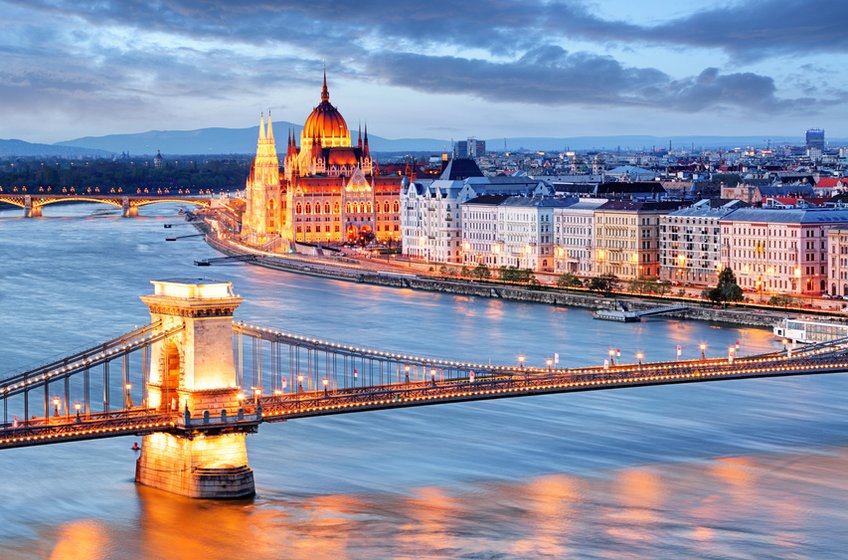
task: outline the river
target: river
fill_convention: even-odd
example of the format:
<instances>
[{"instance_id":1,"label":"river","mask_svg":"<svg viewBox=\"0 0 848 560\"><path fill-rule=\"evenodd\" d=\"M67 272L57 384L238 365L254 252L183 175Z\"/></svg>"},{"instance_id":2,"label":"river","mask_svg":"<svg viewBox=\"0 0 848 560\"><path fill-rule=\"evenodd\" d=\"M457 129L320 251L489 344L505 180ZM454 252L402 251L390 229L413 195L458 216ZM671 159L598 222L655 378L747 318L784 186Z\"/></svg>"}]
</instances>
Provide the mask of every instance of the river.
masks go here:
<instances>
[{"instance_id":1,"label":"river","mask_svg":"<svg viewBox=\"0 0 848 560\"><path fill-rule=\"evenodd\" d=\"M193 501L133 484L135 437L0 451L0 557L5 559L256 558L812 558L840 557L847 548L848 488L843 479L848 467L848 380L842 375L801 378L747 380L499 400L298 420L265 426L248 438L249 457L256 476L257 498L238 502ZM584 310L357 285L235 264L197 269L193 260L217 255L197 237L165 242L165 235L196 233L187 224L164 230L163 223L179 223L175 206L149 206L137 220L93 213L97 205L47 207L44 219L25 220L17 209L0 211L0 371L8 373L108 338L149 321L139 295L151 292L150 279L205 276L230 281L245 300L236 317L257 324L388 350L512 365L519 354L537 366L556 351L562 364L599 364L610 348L620 348L625 362L644 351L646 360L673 359L678 343L687 357L695 357L702 341L715 356L739 339L743 354L777 348L769 332L658 318L631 325L596 321Z\"/></svg>"}]
</instances>

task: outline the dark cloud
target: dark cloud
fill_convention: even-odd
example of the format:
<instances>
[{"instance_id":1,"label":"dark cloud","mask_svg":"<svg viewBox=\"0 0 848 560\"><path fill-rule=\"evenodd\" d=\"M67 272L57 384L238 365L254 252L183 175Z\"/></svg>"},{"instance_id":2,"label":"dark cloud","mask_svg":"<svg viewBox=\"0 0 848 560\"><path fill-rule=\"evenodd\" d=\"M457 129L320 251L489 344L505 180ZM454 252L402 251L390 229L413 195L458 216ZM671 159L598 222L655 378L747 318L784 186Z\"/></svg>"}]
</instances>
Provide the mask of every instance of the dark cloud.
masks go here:
<instances>
[{"instance_id":1,"label":"dark cloud","mask_svg":"<svg viewBox=\"0 0 848 560\"><path fill-rule=\"evenodd\" d=\"M407 53L389 53L372 56L369 68L370 73L387 83L435 93L469 94L488 100L554 105L617 106L644 106L691 112L712 108L741 108L754 112L777 112L815 107L817 99L780 99L773 78L752 73L721 74L717 68L707 68L697 76L676 80L654 68L627 68L611 57L578 52L571 54L559 47L547 45L531 50L514 62L500 63L446 56L438 57Z\"/></svg>"},{"instance_id":2,"label":"dark cloud","mask_svg":"<svg viewBox=\"0 0 848 560\"><path fill-rule=\"evenodd\" d=\"M848 17L848 2L837 0L752 0L721 5L654 25L640 25L597 16L589 3L578 0L547 0L468 2L441 0L367 0L359 2L280 0L241 0L237 2L210 2L206 0L175 0L167 2L148 2L108 0L13 0L23 6L84 18L96 25L110 22L198 37L228 38L259 45L273 41L310 48L335 59L356 56L367 50L365 44L399 45L403 51L405 45L428 46L449 45L483 49L496 54L509 54L528 49L534 44L579 39L603 42L689 45L721 49L738 56L759 57L774 54L848 51L848 35L844 30Z\"/></svg>"}]
</instances>

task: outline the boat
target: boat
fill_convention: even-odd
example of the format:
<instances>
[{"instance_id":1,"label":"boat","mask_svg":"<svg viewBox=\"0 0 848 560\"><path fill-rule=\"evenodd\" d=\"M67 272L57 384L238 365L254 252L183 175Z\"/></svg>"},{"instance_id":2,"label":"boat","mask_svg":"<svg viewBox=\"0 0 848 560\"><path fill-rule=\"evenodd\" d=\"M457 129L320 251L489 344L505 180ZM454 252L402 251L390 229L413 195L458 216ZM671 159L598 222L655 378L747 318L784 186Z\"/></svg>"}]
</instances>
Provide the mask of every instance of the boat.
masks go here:
<instances>
[{"instance_id":1,"label":"boat","mask_svg":"<svg viewBox=\"0 0 848 560\"><path fill-rule=\"evenodd\" d=\"M822 343L844 338L848 338L848 323L841 322L799 318L785 318L773 327L774 336L800 343Z\"/></svg>"}]
</instances>

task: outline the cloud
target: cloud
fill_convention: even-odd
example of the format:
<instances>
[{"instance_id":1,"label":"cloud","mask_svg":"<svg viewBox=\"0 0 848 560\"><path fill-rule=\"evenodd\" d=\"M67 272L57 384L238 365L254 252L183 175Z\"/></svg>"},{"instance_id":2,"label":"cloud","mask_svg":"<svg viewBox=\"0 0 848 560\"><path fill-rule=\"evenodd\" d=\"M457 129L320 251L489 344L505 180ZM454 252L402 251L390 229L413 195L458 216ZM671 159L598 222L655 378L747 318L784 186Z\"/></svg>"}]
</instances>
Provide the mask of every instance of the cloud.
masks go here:
<instances>
[{"instance_id":1,"label":"cloud","mask_svg":"<svg viewBox=\"0 0 848 560\"><path fill-rule=\"evenodd\" d=\"M657 69L626 67L612 57L582 52L570 53L555 45L545 45L529 51L514 61L504 63L447 56L437 57L411 53L385 53L371 57L368 71L386 83L434 93L468 94L491 101L529 103L554 106L573 105L610 107L617 106L638 106L670 109L683 112L695 112L713 108L733 108L756 112L780 112L814 107L818 100L812 98L794 99L779 99L773 78L749 72L724 74L715 68L707 68L698 75L676 80Z\"/></svg>"}]
</instances>

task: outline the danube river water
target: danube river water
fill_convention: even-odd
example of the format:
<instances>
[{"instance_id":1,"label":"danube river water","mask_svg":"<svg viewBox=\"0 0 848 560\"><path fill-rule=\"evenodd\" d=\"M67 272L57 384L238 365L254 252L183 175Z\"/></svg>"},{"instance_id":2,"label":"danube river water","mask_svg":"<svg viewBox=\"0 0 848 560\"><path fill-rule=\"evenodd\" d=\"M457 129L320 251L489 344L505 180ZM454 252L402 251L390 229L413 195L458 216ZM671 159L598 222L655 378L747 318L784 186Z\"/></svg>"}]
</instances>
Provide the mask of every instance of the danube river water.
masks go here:
<instances>
[{"instance_id":1,"label":"danube river water","mask_svg":"<svg viewBox=\"0 0 848 560\"><path fill-rule=\"evenodd\" d=\"M838 376L721 382L491 401L298 420L263 427L247 441L258 497L238 502L194 501L134 485L134 437L0 451L0 557L5 559L364 558L824 558L843 556L848 548L848 379ZM149 207L138 220L92 213L101 206L48 207L42 219L24 220L17 211L0 211L0 370L7 373L97 342L147 322L148 314L137 296L151 292L150 279L204 276L231 281L246 300L236 317L256 323L362 345L447 357L513 363L520 353L537 366L556 351L566 364L600 364L610 347L620 348L626 361L642 350L648 359L673 359L677 345L694 358L702 341L714 355L740 339L743 354L777 348L769 332L657 318L636 325L593 321L588 311L357 285L272 271L241 264L197 269L192 260L216 255L198 237L165 243L165 235L195 233L188 225L164 231L163 223L178 221L175 207Z\"/></svg>"}]
</instances>

